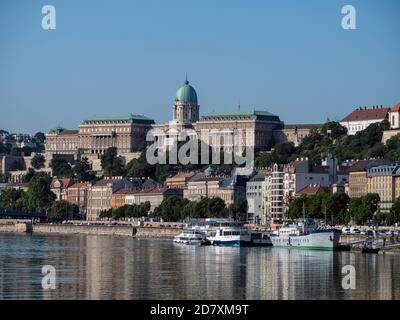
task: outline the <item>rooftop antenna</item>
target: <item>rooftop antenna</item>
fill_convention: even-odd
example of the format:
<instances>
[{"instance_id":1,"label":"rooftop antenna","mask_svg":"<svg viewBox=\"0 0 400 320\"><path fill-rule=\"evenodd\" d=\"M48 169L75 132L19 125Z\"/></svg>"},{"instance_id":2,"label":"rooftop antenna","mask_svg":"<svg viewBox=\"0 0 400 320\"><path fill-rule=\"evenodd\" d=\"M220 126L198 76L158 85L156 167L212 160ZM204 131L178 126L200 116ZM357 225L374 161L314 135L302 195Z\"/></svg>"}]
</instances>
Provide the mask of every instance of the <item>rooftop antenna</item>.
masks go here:
<instances>
[{"instance_id":1,"label":"rooftop antenna","mask_svg":"<svg viewBox=\"0 0 400 320\"><path fill-rule=\"evenodd\" d=\"M240 112L241 107L240 103L240 99L239 97L238 104L238 111Z\"/></svg>"}]
</instances>

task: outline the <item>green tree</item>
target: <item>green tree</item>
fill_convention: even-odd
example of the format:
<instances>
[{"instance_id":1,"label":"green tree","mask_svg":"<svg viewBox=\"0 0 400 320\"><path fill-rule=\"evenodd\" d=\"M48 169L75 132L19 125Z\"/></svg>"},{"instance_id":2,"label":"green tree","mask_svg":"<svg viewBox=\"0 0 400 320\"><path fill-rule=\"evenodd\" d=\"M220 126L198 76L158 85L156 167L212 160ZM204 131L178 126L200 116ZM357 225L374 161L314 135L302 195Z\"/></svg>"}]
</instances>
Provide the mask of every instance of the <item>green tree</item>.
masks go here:
<instances>
[{"instance_id":1,"label":"green tree","mask_svg":"<svg viewBox=\"0 0 400 320\"><path fill-rule=\"evenodd\" d=\"M110 177L115 176L120 176L125 175L124 164L122 157L118 157L117 150L117 148L113 147L107 149L101 157L101 164L103 171L105 175Z\"/></svg>"},{"instance_id":2,"label":"green tree","mask_svg":"<svg viewBox=\"0 0 400 320\"><path fill-rule=\"evenodd\" d=\"M14 209L19 209L18 200L22 198L24 191L11 188L7 189L6 189L0 193L0 206L1 208Z\"/></svg>"},{"instance_id":3,"label":"green tree","mask_svg":"<svg viewBox=\"0 0 400 320\"><path fill-rule=\"evenodd\" d=\"M33 211L43 212L50 208L52 204L56 197L54 193L50 189L50 177L46 177L42 175L35 175L29 183L28 189L24 196L24 205L28 210Z\"/></svg>"},{"instance_id":4,"label":"green tree","mask_svg":"<svg viewBox=\"0 0 400 320\"><path fill-rule=\"evenodd\" d=\"M242 221L246 221L247 219L247 214L248 206L247 199L244 197L238 197L230 207L229 210L232 216L235 220Z\"/></svg>"},{"instance_id":5,"label":"green tree","mask_svg":"<svg viewBox=\"0 0 400 320\"><path fill-rule=\"evenodd\" d=\"M400 198L397 198L393 204L391 210L390 209L390 214L387 221L389 224L400 223Z\"/></svg>"},{"instance_id":6,"label":"green tree","mask_svg":"<svg viewBox=\"0 0 400 320\"><path fill-rule=\"evenodd\" d=\"M351 217L354 221L358 224L366 223L368 220L372 220L374 218L374 214L377 212L380 199L379 194L370 193L360 198L354 198L350 199L348 210Z\"/></svg>"},{"instance_id":7,"label":"green tree","mask_svg":"<svg viewBox=\"0 0 400 320\"><path fill-rule=\"evenodd\" d=\"M32 159L31 162L32 167L38 170L44 167L45 165L45 157L41 154L36 153Z\"/></svg>"},{"instance_id":8,"label":"green tree","mask_svg":"<svg viewBox=\"0 0 400 320\"><path fill-rule=\"evenodd\" d=\"M66 160L62 158L53 158L50 163L50 166L52 170L53 174L53 176L55 176L59 178L70 178L73 176L73 172L71 164Z\"/></svg>"},{"instance_id":9,"label":"green tree","mask_svg":"<svg viewBox=\"0 0 400 320\"><path fill-rule=\"evenodd\" d=\"M322 134L331 137L332 139L336 139L338 138L346 135L347 133L347 129L338 122L332 121L328 121L322 126L321 131Z\"/></svg>"},{"instance_id":10,"label":"green tree","mask_svg":"<svg viewBox=\"0 0 400 320\"><path fill-rule=\"evenodd\" d=\"M288 213L288 217L291 219L298 219L302 217L303 208L303 204L306 206L308 202L308 196L304 195L302 195L302 196L291 199L289 203Z\"/></svg>"},{"instance_id":11,"label":"green tree","mask_svg":"<svg viewBox=\"0 0 400 320\"><path fill-rule=\"evenodd\" d=\"M103 218L111 218L113 213L112 210L113 209L107 209L109 210L104 210L100 211L99 216L99 218L105 219Z\"/></svg>"},{"instance_id":12,"label":"green tree","mask_svg":"<svg viewBox=\"0 0 400 320\"><path fill-rule=\"evenodd\" d=\"M35 133L34 137L33 137L35 141L38 145L43 145L45 141L46 138L44 133L40 132L36 132L38 133Z\"/></svg>"},{"instance_id":13,"label":"green tree","mask_svg":"<svg viewBox=\"0 0 400 320\"><path fill-rule=\"evenodd\" d=\"M83 157L82 159L76 161L75 165L73 169L74 174L75 178L79 181L91 181L95 179L95 174L91 171L91 167L87 158Z\"/></svg>"},{"instance_id":14,"label":"green tree","mask_svg":"<svg viewBox=\"0 0 400 320\"><path fill-rule=\"evenodd\" d=\"M175 196L162 200L164 201L156 208L155 209L153 214L160 217L165 221L179 221L183 219L184 217L184 211L183 211L188 202L188 200L186 199L182 199Z\"/></svg>"},{"instance_id":15,"label":"green tree","mask_svg":"<svg viewBox=\"0 0 400 320\"><path fill-rule=\"evenodd\" d=\"M80 218L78 214L79 213L79 209L75 204L71 204L68 202L64 200L59 200L61 201L54 201L52 204L51 209L48 216L48 220L54 222L61 222L65 220L75 220Z\"/></svg>"}]
</instances>

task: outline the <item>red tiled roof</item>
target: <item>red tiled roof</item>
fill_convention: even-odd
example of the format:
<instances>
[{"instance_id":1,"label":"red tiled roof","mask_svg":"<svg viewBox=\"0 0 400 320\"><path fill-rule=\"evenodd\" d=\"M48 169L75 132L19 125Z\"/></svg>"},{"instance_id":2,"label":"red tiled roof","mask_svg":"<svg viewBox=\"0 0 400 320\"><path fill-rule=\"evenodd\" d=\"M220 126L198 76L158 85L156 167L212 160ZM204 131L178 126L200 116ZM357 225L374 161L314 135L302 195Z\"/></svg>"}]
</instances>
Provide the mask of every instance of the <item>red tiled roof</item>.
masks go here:
<instances>
[{"instance_id":1,"label":"red tiled roof","mask_svg":"<svg viewBox=\"0 0 400 320\"><path fill-rule=\"evenodd\" d=\"M89 185L85 182L77 182L79 183L75 183L68 188L72 188L70 189L74 188L84 188L88 186Z\"/></svg>"},{"instance_id":2,"label":"red tiled roof","mask_svg":"<svg viewBox=\"0 0 400 320\"><path fill-rule=\"evenodd\" d=\"M70 186L75 182L71 179L53 179L51 183L51 187L53 188L55 183L58 181L61 183L61 188L65 188Z\"/></svg>"},{"instance_id":3,"label":"red tiled roof","mask_svg":"<svg viewBox=\"0 0 400 320\"><path fill-rule=\"evenodd\" d=\"M323 192L324 188L320 185L310 185L306 187L297 192L297 194L304 195L313 195L318 194Z\"/></svg>"},{"instance_id":4,"label":"red tiled roof","mask_svg":"<svg viewBox=\"0 0 400 320\"><path fill-rule=\"evenodd\" d=\"M111 184L116 183L121 181L123 179L102 179L98 181L95 184L95 186L106 186L107 184Z\"/></svg>"},{"instance_id":5,"label":"red tiled roof","mask_svg":"<svg viewBox=\"0 0 400 320\"><path fill-rule=\"evenodd\" d=\"M400 103L399 103L395 105L391 108L392 113L393 112L399 112L400 110Z\"/></svg>"},{"instance_id":6,"label":"red tiled roof","mask_svg":"<svg viewBox=\"0 0 400 320\"><path fill-rule=\"evenodd\" d=\"M358 108L341 120L341 122L355 121L372 120L384 120L390 110L390 108L383 108L377 107L379 108L372 108L368 109Z\"/></svg>"},{"instance_id":7,"label":"red tiled roof","mask_svg":"<svg viewBox=\"0 0 400 320\"><path fill-rule=\"evenodd\" d=\"M167 180L175 179L186 178L190 178L194 176L195 174L195 172L185 172L183 173L179 173L173 176L168 178Z\"/></svg>"},{"instance_id":8,"label":"red tiled roof","mask_svg":"<svg viewBox=\"0 0 400 320\"><path fill-rule=\"evenodd\" d=\"M133 189L123 188L118 190L113 193L115 196L115 194L119 195L128 194L133 194L138 192L138 189Z\"/></svg>"}]
</instances>

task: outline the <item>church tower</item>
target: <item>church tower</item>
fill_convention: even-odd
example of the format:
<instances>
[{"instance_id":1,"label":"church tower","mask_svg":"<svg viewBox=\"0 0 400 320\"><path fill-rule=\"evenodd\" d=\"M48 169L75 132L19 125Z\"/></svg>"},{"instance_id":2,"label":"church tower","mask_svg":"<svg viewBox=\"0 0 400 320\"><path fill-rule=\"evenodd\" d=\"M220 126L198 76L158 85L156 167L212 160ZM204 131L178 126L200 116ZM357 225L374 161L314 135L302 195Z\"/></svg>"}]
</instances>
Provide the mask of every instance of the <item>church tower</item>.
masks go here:
<instances>
[{"instance_id":1,"label":"church tower","mask_svg":"<svg viewBox=\"0 0 400 320\"><path fill-rule=\"evenodd\" d=\"M173 108L173 122L180 124L190 124L195 122L199 120L199 107L198 103L197 94L194 88L190 85L188 80L186 79L185 83L178 90L176 94L174 103Z\"/></svg>"}]
</instances>

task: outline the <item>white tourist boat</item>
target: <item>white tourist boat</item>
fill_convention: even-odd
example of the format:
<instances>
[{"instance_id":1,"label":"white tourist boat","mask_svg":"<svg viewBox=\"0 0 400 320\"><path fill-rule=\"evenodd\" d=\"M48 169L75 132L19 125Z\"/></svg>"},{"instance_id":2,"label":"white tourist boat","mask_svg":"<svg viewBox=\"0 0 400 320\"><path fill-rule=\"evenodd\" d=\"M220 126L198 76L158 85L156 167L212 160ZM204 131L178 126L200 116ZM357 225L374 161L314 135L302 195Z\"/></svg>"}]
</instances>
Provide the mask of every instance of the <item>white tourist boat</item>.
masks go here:
<instances>
[{"instance_id":1,"label":"white tourist boat","mask_svg":"<svg viewBox=\"0 0 400 320\"><path fill-rule=\"evenodd\" d=\"M202 245L207 243L207 241L205 233L197 229L184 229L179 235L175 236L173 242L178 244L193 245Z\"/></svg>"},{"instance_id":2,"label":"white tourist boat","mask_svg":"<svg viewBox=\"0 0 400 320\"><path fill-rule=\"evenodd\" d=\"M251 246L251 236L249 230L244 227L242 223L235 221L231 219L206 219L206 222L202 229L205 233L208 241L213 245L218 246Z\"/></svg>"},{"instance_id":3,"label":"white tourist boat","mask_svg":"<svg viewBox=\"0 0 400 320\"><path fill-rule=\"evenodd\" d=\"M301 248L306 249L329 250L335 250L339 244L340 233L338 230L325 228L318 226L313 219L307 219L302 222L284 225L278 230L271 234L270 238L273 245L275 247Z\"/></svg>"},{"instance_id":4,"label":"white tourist boat","mask_svg":"<svg viewBox=\"0 0 400 320\"><path fill-rule=\"evenodd\" d=\"M268 247L273 246L270 236L264 233L252 233L251 236L252 246L259 247Z\"/></svg>"}]
</instances>

